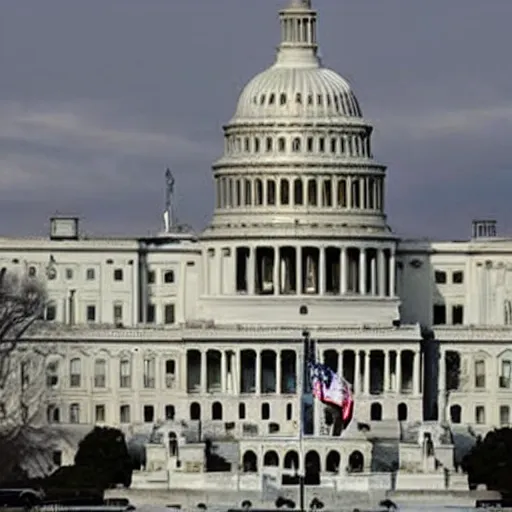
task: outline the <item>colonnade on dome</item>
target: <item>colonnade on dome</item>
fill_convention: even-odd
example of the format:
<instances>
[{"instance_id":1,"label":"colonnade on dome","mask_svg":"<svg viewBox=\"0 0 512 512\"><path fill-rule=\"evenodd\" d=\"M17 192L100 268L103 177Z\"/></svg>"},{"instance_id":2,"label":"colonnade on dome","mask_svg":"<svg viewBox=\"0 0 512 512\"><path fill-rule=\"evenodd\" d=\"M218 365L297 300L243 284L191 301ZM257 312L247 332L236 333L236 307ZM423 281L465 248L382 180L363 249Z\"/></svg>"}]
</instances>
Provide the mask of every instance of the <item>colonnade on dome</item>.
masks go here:
<instances>
[{"instance_id":1,"label":"colonnade on dome","mask_svg":"<svg viewBox=\"0 0 512 512\"><path fill-rule=\"evenodd\" d=\"M384 181L382 176L369 175L365 172L351 175L325 171L318 175L304 174L298 175L292 171L290 176L273 177L257 174L241 177L236 173L223 175L217 179L216 197L218 210L245 210L277 208L282 212L286 210L296 210L297 208L334 211L345 210L367 210L373 212L383 212L384 206Z\"/></svg>"},{"instance_id":2,"label":"colonnade on dome","mask_svg":"<svg viewBox=\"0 0 512 512\"><path fill-rule=\"evenodd\" d=\"M396 266L394 245L373 244L368 246L342 243L316 244L279 243L278 241L257 244L237 243L230 246L210 247L205 251L205 273L204 286L206 295L271 295L290 296L296 295L329 296L365 296L377 298L388 298L396 296Z\"/></svg>"}]
</instances>

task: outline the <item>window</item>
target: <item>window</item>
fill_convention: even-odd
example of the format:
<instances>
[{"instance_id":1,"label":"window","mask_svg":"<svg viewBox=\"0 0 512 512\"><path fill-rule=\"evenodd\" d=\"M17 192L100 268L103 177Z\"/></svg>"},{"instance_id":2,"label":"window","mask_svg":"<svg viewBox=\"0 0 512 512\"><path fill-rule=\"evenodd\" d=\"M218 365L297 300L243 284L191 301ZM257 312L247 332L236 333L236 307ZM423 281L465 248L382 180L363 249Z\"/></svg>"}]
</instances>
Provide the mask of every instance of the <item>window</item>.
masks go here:
<instances>
[{"instance_id":1,"label":"window","mask_svg":"<svg viewBox=\"0 0 512 512\"><path fill-rule=\"evenodd\" d=\"M155 271L151 270L147 272L147 283L150 284L155 284L156 276L156 275Z\"/></svg>"},{"instance_id":2,"label":"window","mask_svg":"<svg viewBox=\"0 0 512 512\"><path fill-rule=\"evenodd\" d=\"M130 406L128 405L121 405L120 408L120 423L130 423Z\"/></svg>"},{"instance_id":3,"label":"window","mask_svg":"<svg viewBox=\"0 0 512 512\"><path fill-rule=\"evenodd\" d=\"M511 386L511 380L512 362L509 360L501 360L501 371L499 379L499 387L505 389L509 389Z\"/></svg>"},{"instance_id":4,"label":"window","mask_svg":"<svg viewBox=\"0 0 512 512\"><path fill-rule=\"evenodd\" d=\"M95 269L93 268L88 268L86 271L86 280L91 281L95 279Z\"/></svg>"},{"instance_id":5,"label":"window","mask_svg":"<svg viewBox=\"0 0 512 512\"><path fill-rule=\"evenodd\" d=\"M31 277L35 277L37 273L37 270L35 266L30 266L28 269L28 276Z\"/></svg>"},{"instance_id":6,"label":"window","mask_svg":"<svg viewBox=\"0 0 512 512\"><path fill-rule=\"evenodd\" d=\"M442 271L435 271L435 283L440 284L446 284L447 280L446 276L446 272Z\"/></svg>"},{"instance_id":7,"label":"window","mask_svg":"<svg viewBox=\"0 0 512 512\"><path fill-rule=\"evenodd\" d=\"M500 418L500 425L503 426L508 426L510 422L510 409L508 405L502 405L499 410Z\"/></svg>"},{"instance_id":8,"label":"window","mask_svg":"<svg viewBox=\"0 0 512 512\"><path fill-rule=\"evenodd\" d=\"M169 284L171 284L175 282L174 270L169 270L164 272L164 283Z\"/></svg>"},{"instance_id":9,"label":"window","mask_svg":"<svg viewBox=\"0 0 512 512\"><path fill-rule=\"evenodd\" d=\"M96 359L94 367L94 386L97 388L106 388L106 359Z\"/></svg>"},{"instance_id":10,"label":"window","mask_svg":"<svg viewBox=\"0 0 512 512\"><path fill-rule=\"evenodd\" d=\"M144 388L151 388L151 389L155 387L155 357L148 357L144 359L144 363L143 372L144 370L143 378L143 382Z\"/></svg>"},{"instance_id":11,"label":"window","mask_svg":"<svg viewBox=\"0 0 512 512\"><path fill-rule=\"evenodd\" d=\"M174 385L176 375L175 374L176 367L175 360L173 359L169 359L165 361L165 384L167 388L172 388Z\"/></svg>"},{"instance_id":12,"label":"window","mask_svg":"<svg viewBox=\"0 0 512 512\"><path fill-rule=\"evenodd\" d=\"M476 406L475 411L475 422L478 424L485 424L486 420L485 419L485 407L483 406Z\"/></svg>"},{"instance_id":13,"label":"window","mask_svg":"<svg viewBox=\"0 0 512 512\"><path fill-rule=\"evenodd\" d=\"M123 281L123 269L119 269L119 268L114 270L114 280L117 281Z\"/></svg>"},{"instance_id":14,"label":"window","mask_svg":"<svg viewBox=\"0 0 512 512\"><path fill-rule=\"evenodd\" d=\"M113 309L113 313L114 325L118 325L123 323L123 305L121 304L114 304Z\"/></svg>"},{"instance_id":15,"label":"window","mask_svg":"<svg viewBox=\"0 0 512 512\"><path fill-rule=\"evenodd\" d=\"M71 268L66 268L65 273L66 279L69 280L73 279L73 269Z\"/></svg>"},{"instance_id":16,"label":"window","mask_svg":"<svg viewBox=\"0 0 512 512\"><path fill-rule=\"evenodd\" d=\"M69 416L69 422L73 424L81 423L80 422L80 405L76 403L74 403L70 405Z\"/></svg>"},{"instance_id":17,"label":"window","mask_svg":"<svg viewBox=\"0 0 512 512\"><path fill-rule=\"evenodd\" d=\"M463 271L454 271L452 275L452 283L457 284L463 284L464 280L464 275Z\"/></svg>"},{"instance_id":18,"label":"window","mask_svg":"<svg viewBox=\"0 0 512 512\"><path fill-rule=\"evenodd\" d=\"M437 304L433 306L433 324L436 325L442 325L446 324L446 306L443 304Z\"/></svg>"},{"instance_id":19,"label":"window","mask_svg":"<svg viewBox=\"0 0 512 512\"><path fill-rule=\"evenodd\" d=\"M148 304L147 307L147 315L146 322L149 323L155 323L155 305L153 304Z\"/></svg>"},{"instance_id":20,"label":"window","mask_svg":"<svg viewBox=\"0 0 512 512\"><path fill-rule=\"evenodd\" d=\"M56 450L52 452L52 461L54 465L60 467L62 464L62 451L58 450Z\"/></svg>"},{"instance_id":21,"label":"window","mask_svg":"<svg viewBox=\"0 0 512 512\"><path fill-rule=\"evenodd\" d=\"M30 361L25 361L21 363L20 369L21 385L22 389L26 389L28 386L30 382L30 377L31 373L30 368Z\"/></svg>"},{"instance_id":22,"label":"window","mask_svg":"<svg viewBox=\"0 0 512 512\"><path fill-rule=\"evenodd\" d=\"M106 414L106 409L105 405L101 404L97 404L95 407L95 422L98 423L103 423L105 422Z\"/></svg>"},{"instance_id":23,"label":"window","mask_svg":"<svg viewBox=\"0 0 512 512\"><path fill-rule=\"evenodd\" d=\"M144 421L144 422L149 423L153 422L154 420L154 406L150 405L144 405L143 411Z\"/></svg>"},{"instance_id":24,"label":"window","mask_svg":"<svg viewBox=\"0 0 512 512\"><path fill-rule=\"evenodd\" d=\"M75 358L70 361L70 387L81 387L81 361L79 358Z\"/></svg>"},{"instance_id":25,"label":"window","mask_svg":"<svg viewBox=\"0 0 512 512\"><path fill-rule=\"evenodd\" d=\"M270 417L270 407L269 403L263 403L261 406L261 419L264 420L268 420Z\"/></svg>"},{"instance_id":26,"label":"window","mask_svg":"<svg viewBox=\"0 0 512 512\"><path fill-rule=\"evenodd\" d=\"M95 305L88 305L86 309L86 312L87 322L95 322L96 320L96 309Z\"/></svg>"},{"instance_id":27,"label":"window","mask_svg":"<svg viewBox=\"0 0 512 512\"><path fill-rule=\"evenodd\" d=\"M165 406L164 415L165 413L165 419L168 421L173 421L175 418L175 409L174 405L169 404Z\"/></svg>"},{"instance_id":28,"label":"window","mask_svg":"<svg viewBox=\"0 0 512 512\"><path fill-rule=\"evenodd\" d=\"M165 316L165 324L174 324L175 322L175 308L174 304L167 304L166 303L164 312Z\"/></svg>"},{"instance_id":29,"label":"window","mask_svg":"<svg viewBox=\"0 0 512 512\"><path fill-rule=\"evenodd\" d=\"M223 416L223 411L222 404L219 402L213 402L211 412L212 416L212 420L222 420Z\"/></svg>"},{"instance_id":30,"label":"window","mask_svg":"<svg viewBox=\"0 0 512 512\"><path fill-rule=\"evenodd\" d=\"M452 323L455 325L462 325L464 320L464 306L462 305L453 305L452 308Z\"/></svg>"},{"instance_id":31,"label":"window","mask_svg":"<svg viewBox=\"0 0 512 512\"><path fill-rule=\"evenodd\" d=\"M314 141L313 137L308 137L307 140L307 152L313 152L314 146Z\"/></svg>"},{"instance_id":32,"label":"window","mask_svg":"<svg viewBox=\"0 0 512 512\"><path fill-rule=\"evenodd\" d=\"M475 362L475 388L479 388L480 389L485 388L486 383L485 382L485 361L483 360L479 360Z\"/></svg>"},{"instance_id":33,"label":"window","mask_svg":"<svg viewBox=\"0 0 512 512\"><path fill-rule=\"evenodd\" d=\"M55 321L57 315L56 304L52 302L47 305L45 315L45 320L48 321Z\"/></svg>"},{"instance_id":34,"label":"window","mask_svg":"<svg viewBox=\"0 0 512 512\"><path fill-rule=\"evenodd\" d=\"M59 365L58 361L52 361L47 364L46 371L46 384L48 388L53 388L57 386L59 381L59 377L58 375L59 369Z\"/></svg>"},{"instance_id":35,"label":"window","mask_svg":"<svg viewBox=\"0 0 512 512\"><path fill-rule=\"evenodd\" d=\"M288 421L292 420L293 414L293 407L292 403L288 403L286 406L286 420Z\"/></svg>"},{"instance_id":36,"label":"window","mask_svg":"<svg viewBox=\"0 0 512 512\"><path fill-rule=\"evenodd\" d=\"M266 150L267 152L271 152L273 149L273 140L271 137L267 137L266 140Z\"/></svg>"},{"instance_id":37,"label":"window","mask_svg":"<svg viewBox=\"0 0 512 512\"><path fill-rule=\"evenodd\" d=\"M278 139L278 151L280 152L284 152L286 149L286 142L285 138L281 137L279 138Z\"/></svg>"},{"instance_id":38,"label":"window","mask_svg":"<svg viewBox=\"0 0 512 512\"><path fill-rule=\"evenodd\" d=\"M246 417L246 410L245 403L239 403L238 410L238 415L240 420L244 420Z\"/></svg>"},{"instance_id":39,"label":"window","mask_svg":"<svg viewBox=\"0 0 512 512\"><path fill-rule=\"evenodd\" d=\"M319 148L318 148L321 153L325 152L325 139L322 137L320 137L318 143L319 141Z\"/></svg>"},{"instance_id":40,"label":"window","mask_svg":"<svg viewBox=\"0 0 512 512\"><path fill-rule=\"evenodd\" d=\"M131 359L122 359L120 362L120 388L131 388Z\"/></svg>"},{"instance_id":41,"label":"window","mask_svg":"<svg viewBox=\"0 0 512 512\"><path fill-rule=\"evenodd\" d=\"M47 408L47 419L48 423L60 423L60 411L59 407L54 404L50 404Z\"/></svg>"}]
</instances>

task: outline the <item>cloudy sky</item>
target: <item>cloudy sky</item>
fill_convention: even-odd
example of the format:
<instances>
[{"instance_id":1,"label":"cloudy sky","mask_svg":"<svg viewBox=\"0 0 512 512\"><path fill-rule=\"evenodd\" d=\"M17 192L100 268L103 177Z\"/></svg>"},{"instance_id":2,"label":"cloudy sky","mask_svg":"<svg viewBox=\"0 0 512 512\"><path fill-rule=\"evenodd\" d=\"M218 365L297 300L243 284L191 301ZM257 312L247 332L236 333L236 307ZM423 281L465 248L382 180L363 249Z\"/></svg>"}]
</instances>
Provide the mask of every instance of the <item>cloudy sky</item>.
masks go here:
<instances>
[{"instance_id":1,"label":"cloudy sky","mask_svg":"<svg viewBox=\"0 0 512 512\"><path fill-rule=\"evenodd\" d=\"M279 35L277 11L284 1L274 0L0 0L0 234L46 234L47 220L53 213L80 214L87 233L143 235L160 228L165 166L170 166L176 174L179 218L199 229L207 223L214 204L210 165L222 149L221 125L231 117L240 89L255 74L272 63ZM511 0L315 0L320 16L320 40L323 62L351 81L365 114L375 125L374 155L388 166L387 209L391 226L402 235L460 239L469 236L472 217L498 218L500 233L512 233L511 199L512 185L512 65L510 60L512 5Z\"/></svg>"}]
</instances>

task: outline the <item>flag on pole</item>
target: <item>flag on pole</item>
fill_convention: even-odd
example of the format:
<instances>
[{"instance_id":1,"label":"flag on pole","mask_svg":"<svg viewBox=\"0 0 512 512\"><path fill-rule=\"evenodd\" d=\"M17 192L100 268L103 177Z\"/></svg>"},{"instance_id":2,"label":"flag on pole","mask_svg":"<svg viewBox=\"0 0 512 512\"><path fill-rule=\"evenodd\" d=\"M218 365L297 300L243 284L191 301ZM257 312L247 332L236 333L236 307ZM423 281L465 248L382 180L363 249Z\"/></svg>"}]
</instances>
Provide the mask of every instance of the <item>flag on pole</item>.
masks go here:
<instances>
[{"instance_id":1,"label":"flag on pole","mask_svg":"<svg viewBox=\"0 0 512 512\"><path fill-rule=\"evenodd\" d=\"M339 376L328 366L314 361L309 362L311 386L313 396L325 404L336 407L340 413L343 429L347 428L353 418L354 400L350 385L346 380Z\"/></svg>"}]
</instances>

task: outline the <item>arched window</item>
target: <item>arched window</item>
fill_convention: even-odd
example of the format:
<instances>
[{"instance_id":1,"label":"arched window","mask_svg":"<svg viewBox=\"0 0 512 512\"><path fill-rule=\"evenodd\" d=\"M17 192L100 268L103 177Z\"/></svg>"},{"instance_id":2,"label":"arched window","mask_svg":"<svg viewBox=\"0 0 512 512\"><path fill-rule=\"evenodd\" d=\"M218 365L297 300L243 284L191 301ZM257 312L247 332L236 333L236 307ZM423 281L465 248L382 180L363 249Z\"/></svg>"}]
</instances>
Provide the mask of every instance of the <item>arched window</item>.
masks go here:
<instances>
[{"instance_id":1,"label":"arched window","mask_svg":"<svg viewBox=\"0 0 512 512\"><path fill-rule=\"evenodd\" d=\"M400 403L397 408L397 411L398 421L407 421L408 415L408 409L406 404L404 403Z\"/></svg>"},{"instance_id":2,"label":"arched window","mask_svg":"<svg viewBox=\"0 0 512 512\"><path fill-rule=\"evenodd\" d=\"M294 180L294 204L297 205L303 205L304 198L303 197L303 188L302 179L298 178Z\"/></svg>"},{"instance_id":3,"label":"arched window","mask_svg":"<svg viewBox=\"0 0 512 512\"><path fill-rule=\"evenodd\" d=\"M364 459L363 454L359 451L355 450L357 451L352 452L350 456L349 457L349 471L352 473L362 472L364 468Z\"/></svg>"},{"instance_id":4,"label":"arched window","mask_svg":"<svg viewBox=\"0 0 512 512\"><path fill-rule=\"evenodd\" d=\"M352 202L352 208L360 208L360 182L358 178L352 178L351 184Z\"/></svg>"},{"instance_id":5,"label":"arched window","mask_svg":"<svg viewBox=\"0 0 512 512\"><path fill-rule=\"evenodd\" d=\"M293 450L287 452L284 458L284 464L283 464L285 469L299 469L299 457L297 452Z\"/></svg>"},{"instance_id":6,"label":"arched window","mask_svg":"<svg viewBox=\"0 0 512 512\"><path fill-rule=\"evenodd\" d=\"M382 419L382 407L380 403L376 402L371 404L370 416L370 420L373 421L381 421Z\"/></svg>"},{"instance_id":7,"label":"arched window","mask_svg":"<svg viewBox=\"0 0 512 512\"><path fill-rule=\"evenodd\" d=\"M250 180L249 179L245 179L245 205L249 207L252 203L252 184Z\"/></svg>"},{"instance_id":8,"label":"arched window","mask_svg":"<svg viewBox=\"0 0 512 512\"><path fill-rule=\"evenodd\" d=\"M269 179L268 181L267 179L267 205L272 205L272 206L276 204L276 189L275 182L273 179Z\"/></svg>"},{"instance_id":9,"label":"arched window","mask_svg":"<svg viewBox=\"0 0 512 512\"><path fill-rule=\"evenodd\" d=\"M249 450L244 453L243 458L242 464L243 466L243 470L245 473L252 472L257 472L258 470L257 457L256 455L253 451Z\"/></svg>"},{"instance_id":10,"label":"arched window","mask_svg":"<svg viewBox=\"0 0 512 512\"><path fill-rule=\"evenodd\" d=\"M289 203L289 183L288 179L282 179L280 183L280 201L281 205L288 205Z\"/></svg>"},{"instance_id":11,"label":"arched window","mask_svg":"<svg viewBox=\"0 0 512 512\"><path fill-rule=\"evenodd\" d=\"M293 139L292 144L292 151L295 152L300 152L301 150L301 139L297 137Z\"/></svg>"},{"instance_id":12,"label":"arched window","mask_svg":"<svg viewBox=\"0 0 512 512\"><path fill-rule=\"evenodd\" d=\"M257 178L255 181L255 206L259 206L263 204L263 184L261 179Z\"/></svg>"},{"instance_id":13,"label":"arched window","mask_svg":"<svg viewBox=\"0 0 512 512\"><path fill-rule=\"evenodd\" d=\"M339 452L332 450L328 453L326 460L326 471L332 473L338 473L340 466L341 458Z\"/></svg>"},{"instance_id":14,"label":"arched window","mask_svg":"<svg viewBox=\"0 0 512 512\"><path fill-rule=\"evenodd\" d=\"M190 419L196 421L201 419L201 408L199 403L195 402L193 402L190 406Z\"/></svg>"},{"instance_id":15,"label":"arched window","mask_svg":"<svg viewBox=\"0 0 512 512\"><path fill-rule=\"evenodd\" d=\"M278 467L279 465L279 457L276 451L272 450L267 452L266 452L264 456L263 465L269 467Z\"/></svg>"},{"instance_id":16,"label":"arched window","mask_svg":"<svg viewBox=\"0 0 512 512\"><path fill-rule=\"evenodd\" d=\"M280 105L285 105L287 101L286 93L285 95L283 92L280 96Z\"/></svg>"},{"instance_id":17,"label":"arched window","mask_svg":"<svg viewBox=\"0 0 512 512\"><path fill-rule=\"evenodd\" d=\"M284 137L279 137L278 142L278 151L281 152L285 152L286 148L286 141Z\"/></svg>"},{"instance_id":18,"label":"arched window","mask_svg":"<svg viewBox=\"0 0 512 512\"><path fill-rule=\"evenodd\" d=\"M311 206L317 206L317 186L316 179L313 178L308 180L308 205Z\"/></svg>"},{"instance_id":19,"label":"arched window","mask_svg":"<svg viewBox=\"0 0 512 512\"><path fill-rule=\"evenodd\" d=\"M461 422L462 413L462 409L460 405L456 404L450 406L450 419L453 424L460 424Z\"/></svg>"},{"instance_id":20,"label":"arched window","mask_svg":"<svg viewBox=\"0 0 512 512\"><path fill-rule=\"evenodd\" d=\"M222 404L219 402L214 402L212 405L212 420L222 420L223 412L222 408Z\"/></svg>"},{"instance_id":21,"label":"arched window","mask_svg":"<svg viewBox=\"0 0 512 512\"><path fill-rule=\"evenodd\" d=\"M347 206L347 195L346 180L341 178L338 182L337 189L337 206L341 208L346 208Z\"/></svg>"}]
</instances>

